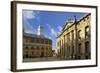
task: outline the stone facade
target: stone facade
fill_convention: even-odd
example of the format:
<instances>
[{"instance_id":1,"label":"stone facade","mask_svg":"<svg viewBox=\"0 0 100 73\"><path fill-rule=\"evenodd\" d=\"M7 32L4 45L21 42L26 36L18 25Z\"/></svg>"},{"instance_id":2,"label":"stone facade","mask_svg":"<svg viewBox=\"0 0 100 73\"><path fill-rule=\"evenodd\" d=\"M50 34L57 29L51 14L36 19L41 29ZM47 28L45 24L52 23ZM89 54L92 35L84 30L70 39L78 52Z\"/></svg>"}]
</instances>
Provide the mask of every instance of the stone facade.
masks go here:
<instances>
[{"instance_id":1,"label":"stone facade","mask_svg":"<svg viewBox=\"0 0 100 73\"><path fill-rule=\"evenodd\" d=\"M91 52L89 51L91 51L90 47L91 49L90 44L91 43L90 40L91 36L90 35L90 28L91 22L90 24L91 19L91 15L90 13L83 16L83 17L78 20L75 19L74 21L66 21L61 32L56 38L56 42L57 56L63 59L90 59L91 57Z\"/></svg>"},{"instance_id":2,"label":"stone facade","mask_svg":"<svg viewBox=\"0 0 100 73\"><path fill-rule=\"evenodd\" d=\"M43 57L48 57L52 56L52 40L51 40L46 37L42 35L38 35L34 34L24 33L23 36L23 58L30 58Z\"/></svg>"}]
</instances>

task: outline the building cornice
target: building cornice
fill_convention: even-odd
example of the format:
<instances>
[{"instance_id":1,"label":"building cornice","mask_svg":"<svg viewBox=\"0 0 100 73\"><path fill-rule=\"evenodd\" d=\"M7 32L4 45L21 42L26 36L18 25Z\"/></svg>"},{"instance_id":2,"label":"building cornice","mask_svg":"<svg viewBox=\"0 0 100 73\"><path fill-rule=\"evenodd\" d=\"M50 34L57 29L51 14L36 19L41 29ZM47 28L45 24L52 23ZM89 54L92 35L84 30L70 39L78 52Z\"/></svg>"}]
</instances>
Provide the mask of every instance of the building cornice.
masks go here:
<instances>
[{"instance_id":1,"label":"building cornice","mask_svg":"<svg viewBox=\"0 0 100 73\"><path fill-rule=\"evenodd\" d=\"M92 14L90 13L89 13L85 15L77 21L73 23L64 30L62 30L61 34L56 37L56 38L60 37L63 33L71 27L76 24L77 25L79 25L77 24L86 18L90 15ZM64 29L67 25L63 27Z\"/></svg>"}]
</instances>

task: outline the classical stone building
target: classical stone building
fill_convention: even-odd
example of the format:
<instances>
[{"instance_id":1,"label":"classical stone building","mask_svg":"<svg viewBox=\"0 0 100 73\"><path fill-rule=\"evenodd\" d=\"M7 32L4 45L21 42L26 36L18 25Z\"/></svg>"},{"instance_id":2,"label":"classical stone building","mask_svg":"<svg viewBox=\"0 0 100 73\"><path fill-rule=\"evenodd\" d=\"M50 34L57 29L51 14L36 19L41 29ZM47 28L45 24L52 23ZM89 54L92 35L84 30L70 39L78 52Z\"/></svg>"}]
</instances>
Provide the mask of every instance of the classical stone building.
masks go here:
<instances>
[{"instance_id":1,"label":"classical stone building","mask_svg":"<svg viewBox=\"0 0 100 73\"><path fill-rule=\"evenodd\" d=\"M90 40L91 36L90 35L90 28L91 22L90 24L91 18L91 14L89 14L91 13L87 14L82 17L78 20L76 20L76 16L74 21L72 21L70 20L65 22L65 23L61 32L56 38L56 42L57 56L63 59L90 59L91 57L91 52L89 51L91 51L90 47L91 49L90 44L91 43Z\"/></svg>"},{"instance_id":2,"label":"classical stone building","mask_svg":"<svg viewBox=\"0 0 100 73\"><path fill-rule=\"evenodd\" d=\"M40 25L39 25L37 34L33 34L25 33L24 31L23 36L23 58L30 58L43 57L48 57L52 56L52 40L46 37L42 34L42 29Z\"/></svg>"}]
</instances>

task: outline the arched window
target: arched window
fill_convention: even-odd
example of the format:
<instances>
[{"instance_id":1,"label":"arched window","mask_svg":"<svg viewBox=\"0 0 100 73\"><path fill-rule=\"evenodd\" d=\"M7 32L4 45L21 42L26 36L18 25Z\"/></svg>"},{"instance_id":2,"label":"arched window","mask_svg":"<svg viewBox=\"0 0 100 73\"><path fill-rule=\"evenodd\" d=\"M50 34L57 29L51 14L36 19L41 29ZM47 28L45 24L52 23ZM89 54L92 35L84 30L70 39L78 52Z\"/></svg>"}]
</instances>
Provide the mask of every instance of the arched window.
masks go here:
<instances>
[{"instance_id":1,"label":"arched window","mask_svg":"<svg viewBox=\"0 0 100 73\"><path fill-rule=\"evenodd\" d=\"M90 29L89 31L89 26L86 26L85 29L85 37L86 39L89 38L90 32L89 33Z\"/></svg>"},{"instance_id":2,"label":"arched window","mask_svg":"<svg viewBox=\"0 0 100 73\"><path fill-rule=\"evenodd\" d=\"M78 32L78 40L81 40L81 37L82 33L80 29Z\"/></svg>"},{"instance_id":3,"label":"arched window","mask_svg":"<svg viewBox=\"0 0 100 73\"><path fill-rule=\"evenodd\" d=\"M34 47L32 45L31 49L34 50Z\"/></svg>"},{"instance_id":4,"label":"arched window","mask_svg":"<svg viewBox=\"0 0 100 73\"><path fill-rule=\"evenodd\" d=\"M28 46L26 46L25 49L28 49Z\"/></svg>"},{"instance_id":5,"label":"arched window","mask_svg":"<svg viewBox=\"0 0 100 73\"><path fill-rule=\"evenodd\" d=\"M42 50L44 50L43 46L41 49Z\"/></svg>"},{"instance_id":6,"label":"arched window","mask_svg":"<svg viewBox=\"0 0 100 73\"><path fill-rule=\"evenodd\" d=\"M31 38L31 43L34 43L35 42L34 37L32 40Z\"/></svg>"},{"instance_id":7,"label":"arched window","mask_svg":"<svg viewBox=\"0 0 100 73\"><path fill-rule=\"evenodd\" d=\"M44 39L41 39L41 43L44 44Z\"/></svg>"},{"instance_id":8,"label":"arched window","mask_svg":"<svg viewBox=\"0 0 100 73\"><path fill-rule=\"evenodd\" d=\"M39 49L38 45L36 49L39 50Z\"/></svg>"},{"instance_id":9,"label":"arched window","mask_svg":"<svg viewBox=\"0 0 100 73\"><path fill-rule=\"evenodd\" d=\"M32 55L34 55L34 52L32 52Z\"/></svg>"}]
</instances>

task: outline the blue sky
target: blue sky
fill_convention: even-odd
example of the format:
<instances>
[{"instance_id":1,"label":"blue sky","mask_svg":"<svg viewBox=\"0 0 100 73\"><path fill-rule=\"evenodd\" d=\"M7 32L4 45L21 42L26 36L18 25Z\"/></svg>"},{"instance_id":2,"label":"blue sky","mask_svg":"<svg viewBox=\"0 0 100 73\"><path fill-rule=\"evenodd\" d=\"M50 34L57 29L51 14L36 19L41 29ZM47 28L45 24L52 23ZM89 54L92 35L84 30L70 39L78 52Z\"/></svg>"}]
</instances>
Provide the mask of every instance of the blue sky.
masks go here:
<instances>
[{"instance_id":1,"label":"blue sky","mask_svg":"<svg viewBox=\"0 0 100 73\"><path fill-rule=\"evenodd\" d=\"M64 26L65 21L69 19L73 19L74 21L74 17L75 15L77 19L82 18L80 17L85 16L83 15L87 13L84 13L80 12L82 13L76 12L62 12L58 11L60 12L56 11L58 12L54 11L46 11L32 10L23 10L22 13L23 22L23 26L24 30L26 33L37 34L37 29L39 24L41 24L41 25L43 28L43 34L47 37L51 39L52 39L53 44L52 48L53 46L53 49L56 49L56 37L57 33L59 33L62 29L63 24Z\"/></svg>"}]
</instances>

